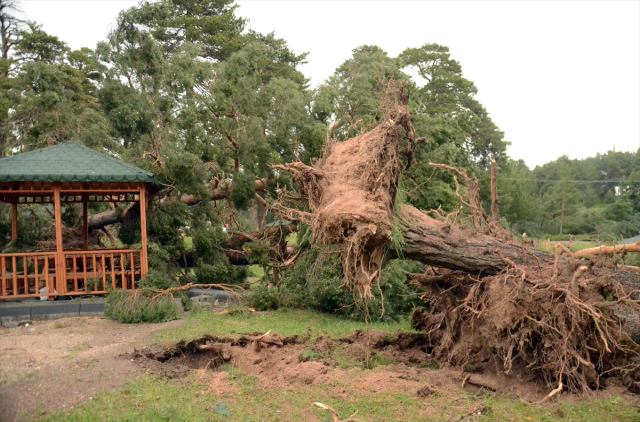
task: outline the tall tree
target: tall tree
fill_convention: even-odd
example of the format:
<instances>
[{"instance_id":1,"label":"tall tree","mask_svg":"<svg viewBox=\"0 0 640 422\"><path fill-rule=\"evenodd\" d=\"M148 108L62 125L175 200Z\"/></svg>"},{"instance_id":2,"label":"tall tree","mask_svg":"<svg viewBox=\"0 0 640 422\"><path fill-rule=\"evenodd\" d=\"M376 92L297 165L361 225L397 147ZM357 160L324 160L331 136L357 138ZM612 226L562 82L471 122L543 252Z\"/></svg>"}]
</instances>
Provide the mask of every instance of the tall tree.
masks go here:
<instances>
[{"instance_id":1,"label":"tall tree","mask_svg":"<svg viewBox=\"0 0 640 422\"><path fill-rule=\"evenodd\" d=\"M244 21L235 17L234 8L227 2L163 2L144 4L121 13L115 28L97 49L102 77L97 96L110 124L112 136L122 144L124 158L155 173L158 178L169 187L150 218L149 234L159 247L174 256L186 252L183 236L191 236L195 250L196 276L200 281L212 277L234 279L238 274L224 258L219 246L226 236L221 230L225 222L234 230L244 230L245 210L253 204L256 179L267 179L267 189L287 181L286 175L277 175L270 165L295 159L296 154L307 161L322 148L323 127L306 112L311 100L304 76L296 69L306 56L292 53L283 41L271 34L241 33ZM216 197L223 204L215 204L209 200L213 189L230 194ZM199 200L180 201L184 194ZM198 15L208 24L198 25ZM182 11L176 16L172 4Z\"/></svg>"},{"instance_id":2,"label":"tall tree","mask_svg":"<svg viewBox=\"0 0 640 422\"><path fill-rule=\"evenodd\" d=\"M10 69L12 62L10 55L11 50L15 45L19 37L21 20L15 16L20 10L17 0L0 0L0 48L1 52L0 61L0 158L4 157L6 153L7 132L5 126L8 118L10 103L7 93L12 86L13 81L9 74Z\"/></svg>"},{"instance_id":3,"label":"tall tree","mask_svg":"<svg viewBox=\"0 0 640 422\"><path fill-rule=\"evenodd\" d=\"M162 0L153 3L145 2L127 12L131 23L144 26L155 40L162 45L166 54L172 54L178 51L186 44L191 44L199 47L201 57L214 61L226 61L232 53L239 50L244 45L246 36L242 33L247 21L235 15L235 11L238 6L232 4L234 0Z\"/></svg>"},{"instance_id":4,"label":"tall tree","mask_svg":"<svg viewBox=\"0 0 640 422\"><path fill-rule=\"evenodd\" d=\"M8 134L9 145L21 151L25 151L68 141L83 142L90 146L112 146L104 117L101 112L94 94L95 87L91 81L92 70L84 64L80 64L80 56L86 62L92 61L91 51L71 52L64 42L44 32L40 26L30 22L26 29L20 32L20 38L15 47L15 57L18 65L11 89L6 94L12 112L2 126L3 131Z\"/></svg>"},{"instance_id":5,"label":"tall tree","mask_svg":"<svg viewBox=\"0 0 640 422\"><path fill-rule=\"evenodd\" d=\"M422 47L406 49L400 56L402 66L415 69L424 83L418 90L421 105L416 110L418 114L414 113L417 125L423 124L430 138L436 141L447 140L466 150L467 154L482 168L488 168L491 159L495 159L501 165L506 158L506 147L509 143L503 140L504 135L493 122L485 108L475 98L478 91L474 83L463 77L461 64L452 58L448 47L435 44L426 44Z\"/></svg>"},{"instance_id":6,"label":"tall tree","mask_svg":"<svg viewBox=\"0 0 640 422\"><path fill-rule=\"evenodd\" d=\"M546 212L543 216L544 220L540 223L548 232L556 228L559 234L563 235L567 219L575 215L579 208L579 203L580 195L575 182L576 176L575 171L571 164L571 161L566 155L557 160L555 166L544 166L536 171L540 178L549 180L543 185L543 202Z\"/></svg>"},{"instance_id":7,"label":"tall tree","mask_svg":"<svg viewBox=\"0 0 640 422\"><path fill-rule=\"evenodd\" d=\"M9 60L9 54L12 47L15 46L20 28L21 20L15 16L20 12L19 3L17 0L0 0L0 41L1 59L5 61ZM1 73L0 77L6 77L6 73Z\"/></svg>"}]
</instances>

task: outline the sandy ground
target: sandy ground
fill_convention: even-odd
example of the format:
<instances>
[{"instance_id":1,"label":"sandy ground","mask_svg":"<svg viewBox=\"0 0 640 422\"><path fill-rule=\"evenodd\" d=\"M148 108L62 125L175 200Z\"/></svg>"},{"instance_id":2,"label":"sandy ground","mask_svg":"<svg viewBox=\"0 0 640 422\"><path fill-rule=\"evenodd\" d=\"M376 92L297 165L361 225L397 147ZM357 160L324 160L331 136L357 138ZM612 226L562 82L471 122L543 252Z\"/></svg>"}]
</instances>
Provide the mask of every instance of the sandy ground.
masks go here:
<instances>
[{"instance_id":1,"label":"sandy ground","mask_svg":"<svg viewBox=\"0 0 640 422\"><path fill-rule=\"evenodd\" d=\"M181 320L160 324L123 325L103 318L70 318L53 321L37 322L28 328L35 328L32 333L26 328L0 328L0 421L6 422L26 420L31 415L68 409L88 400L98 391L116 389L143 369L131 360L122 358L122 354L132 352L134 347L151 341L155 332L166 327L173 327L182 324Z\"/></svg>"}]
</instances>

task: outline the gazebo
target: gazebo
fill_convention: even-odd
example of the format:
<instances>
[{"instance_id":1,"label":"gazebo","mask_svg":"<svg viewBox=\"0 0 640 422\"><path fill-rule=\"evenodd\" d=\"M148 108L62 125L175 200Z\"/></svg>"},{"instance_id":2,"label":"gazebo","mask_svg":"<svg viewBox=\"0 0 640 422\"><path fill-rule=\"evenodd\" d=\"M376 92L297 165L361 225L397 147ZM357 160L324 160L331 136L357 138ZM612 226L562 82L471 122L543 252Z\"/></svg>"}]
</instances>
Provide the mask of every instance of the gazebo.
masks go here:
<instances>
[{"instance_id":1,"label":"gazebo","mask_svg":"<svg viewBox=\"0 0 640 422\"><path fill-rule=\"evenodd\" d=\"M0 300L21 299L37 297L53 299L57 296L68 296L107 293L107 287L127 289L135 289L136 282L145 276L148 270L146 220L146 211L149 195L157 190L157 182L153 174L80 144L69 142L0 159L0 201L11 204L12 216L12 240L18 239L18 205L53 205L56 245L55 250L0 254L0 265L1 281ZM141 249L99 249L89 250L89 234L88 203L97 202L121 203L138 201L140 206ZM66 204L83 203L83 248L75 250L64 250L63 242L62 209Z\"/></svg>"}]
</instances>

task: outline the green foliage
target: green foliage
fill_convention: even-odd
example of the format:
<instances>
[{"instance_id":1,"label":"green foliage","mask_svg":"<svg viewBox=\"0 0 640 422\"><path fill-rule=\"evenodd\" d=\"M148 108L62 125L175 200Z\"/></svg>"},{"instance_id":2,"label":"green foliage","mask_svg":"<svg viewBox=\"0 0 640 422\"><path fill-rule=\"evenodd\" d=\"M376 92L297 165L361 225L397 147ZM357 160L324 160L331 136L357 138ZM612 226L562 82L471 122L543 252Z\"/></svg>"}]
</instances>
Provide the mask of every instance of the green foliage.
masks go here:
<instances>
[{"instance_id":1,"label":"green foliage","mask_svg":"<svg viewBox=\"0 0 640 422\"><path fill-rule=\"evenodd\" d=\"M40 242L53 239L54 233L52 229L53 219L51 215L42 207L34 207L30 210L22 206L18 206L18 237L17 241L10 243L12 231L11 214L11 205L2 203L0 206L0 249L7 253L28 250L34 250Z\"/></svg>"},{"instance_id":2,"label":"green foliage","mask_svg":"<svg viewBox=\"0 0 640 422\"><path fill-rule=\"evenodd\" d=\"M20 32L19 36L20 40L16 47L16 59L20 61L43 62L50 64L61 60L64 54L69 51L66 43L60 40L57 36L53 36L48 34L42 30L42 25L39 25L34 22L27 22L27 29Z\"/></svg>"},{"instance_id":3,"label":"green foliage","mask_svg":"<svg viewBox=\"0 0 640 422\"><path fill-rule=\"evenodd\" d=\"M636 168L638 161L638 153L609 151L583 160L572 160L565 156L530 171L523 162L508 161L501 169L498 180L501 213L512 230L518 235L525 232L534 237L538 237L559 234L562 225L562 234L585 235L602 242L612 242L638 234L639 208L637 204L640 181ZM488 193L483 192L485 201L489 200Z\"/></svg>"},{"instance_id":4,"label":"green foliage","mask_svg":"<svg viewBox=\"0 0 640 422\"><path fill-rule=\"evenodd\" d=\"M422 264L411 261L393 260L384 268L378 286L374 285L372 289L374 299L367 301L365 309L361 299L343 286L341 267L335 255L323 253L316 247L302 254L294 268L284 276L278 287L263 283L252 289L249 296L251 306L258 309L298 308L302 307L328 313L341 315L347 318L359 320L369 317L373 320L396 320L404 317L419 304L418 293L407 284L405 272L423 272Z\"/></svg>"},{"instance_id":5,"label":"green foliage","mask_svg":"<svg viewBox=\"0 0 640 422\"><path fill-rule=\"evenodd\" d=\"M391 241L391 245L395 252L398 257L403 258L404 256L404 247L406 244L404 237L405 228L403 226L402 222L396 217L394 217L394 227L392 232Z\"/></svg>"},{"instance_id":6,"label":"green foliage","mask_svg":"<svg viewBox=\"0 0 640 422\"><path fill-rule=\"evenodd\" d=\"M247 210L253 201L255 189L255 176L248 172L237 172L233 178L232 189L230 195L230 199L237 210Z\"/></svg>"},{"instance_id":7,"label":"green foliage","mask_svg":"<svg viewBox=\"0 0 640 422\"><path fill-rule=\"evenodd\" d=\"M105 316L121 323L135 323L146 322L153 323L164 322L179 319L178 308L171 295L166 295L161 296L154 299L154 293L146 290L140 290L134 291L117 289L119 290L113 290L108 294L105 306Z\"/></svg>"},{"instance_id":8,"label":"green foliage","mask_svg":"<svg viewBox=\"0 0 640 422\"><path fill-rule=\"evenodd\" d=\"M268 253L270 246L269 240L261 241L257 240L243 244L243 249L253 264L264 266L270 264Z\"/></svg>"},{"instance_id":9,"label":"green foliage","mask_svg":"<svg viewBox=\"0 0 640 422\"><path fill-rule=\"evenodd\" d=\"M136 285L140 288L148 288L160 290L165 290L176 286L177 284L175 279L173 279L167 274L156 269L150 269L145 278L139 281Z\"/></svg>"},{"instance_id":10,"label":"green foliage","mask_svg":"<svg viewBox=\"0 0 640 422\"><path fill-rule=\"evenodd\" d=\"M417 137L426 139L417 149L413 165L401 175L396 205L409 204L425 209L456 210L460 205L453 173L428 166L430 161L454 166L482 180L482 199L489 202L489 160L494 159L500 164L499 190L503 223L516 233L588 234L608 243L636 234L640 218L640 154L613 151L580 161L564 157L532 170L506 156L507 141L478 99L476 85L464 76L462 66L445 46L430 44L406 49L396 58L374 45L362 45L316 90L311 90L300 68L307 56L293 52L282 38L249 30L231 0L163 0L141 3L119 14L116 24L96 49L71 50L64 42L32 22L13 27L4 43L0 65L0 157L62 142L80 142L154 173L164 188L152 201L148 214L149 256L151 271L141 285L162 289L181 281L243 283L248 269L230 264L222 246L228 238L224 225L248 232L257 229L256 180L265 181L265 198L270 202L280 187L292 188L291 176L271 166L299 159L308 164L321 155L328 128L334 126L329 136L340 141L364 132L379 123L391 80L404 85L409 95L409 107ZM354 295L342 287L342 271L334 254L323 254L310 243L309 228L303 225L298 233L299 247L307 249L293 269L274 273L273 279L258 285L251 293L256 308L305 307L359 319L366 315L393 319L411 310L418 301L400 268L410 269L415 264L404 261L390 261L366 309ZM40 241L52 241L51 214L41 205L19 208L19 241L11 242L10 208L0 204L0 246L6 250L34 250ZM134 206L114 229L122 245L141 247L139 210ZM243 249L251 261L266 268L269 263L267 242L250 242ZM62 216L66 228L79 227L78 207L67 206ZM402 258L403 227L396 219L391 248ZM2 8L2 22L19 23ZM91 213L106 211L105 205L90 206ZM183 270L187 253L195 268ZM216 202L208 199L215 188Z\"/></svg>"}]
</instances>

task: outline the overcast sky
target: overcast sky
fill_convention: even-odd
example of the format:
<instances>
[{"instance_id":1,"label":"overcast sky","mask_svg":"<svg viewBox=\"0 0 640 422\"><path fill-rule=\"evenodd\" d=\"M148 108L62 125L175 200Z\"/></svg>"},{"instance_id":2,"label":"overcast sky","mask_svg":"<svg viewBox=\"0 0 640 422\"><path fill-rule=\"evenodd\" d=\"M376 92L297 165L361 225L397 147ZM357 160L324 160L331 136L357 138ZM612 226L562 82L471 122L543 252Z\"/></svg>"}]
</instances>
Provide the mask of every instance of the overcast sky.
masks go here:
<instances>
[{"instance_id":1,"label":"overcast sky","mask_svg":"<svg viewBox=\"0 0 640 422\"><path fill-rule=\"evenodd\" d=\"M238 15L249 19L249 27L263 33L274 31L297 53L309 51L308 62L301 69L314 85L321 83L342 63L351 56L351 49L363 44L378 45L394 57L406 48L434 42L449 47L453 58L461 63L465 77L473 81L479 89L478 97L511 143L508 152L511 157L524 160L531 167L553 160L564 154L572 158L583 158L612 149L634 151L640 146L640 1L579 2L535 1L463 2L299 1L239 1ZM119 11L135 5L138 1L122 0L21 0L25 18L41 23L46 31L59 37L75 49L85 46L94 48L98 41L104 39Z\"/></svg>"}]
</instances>

